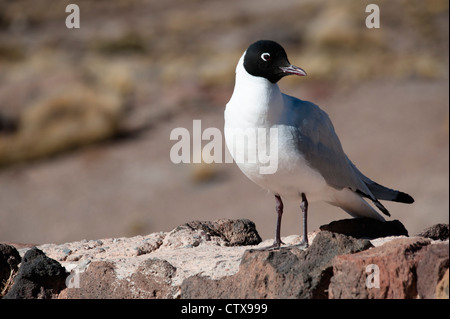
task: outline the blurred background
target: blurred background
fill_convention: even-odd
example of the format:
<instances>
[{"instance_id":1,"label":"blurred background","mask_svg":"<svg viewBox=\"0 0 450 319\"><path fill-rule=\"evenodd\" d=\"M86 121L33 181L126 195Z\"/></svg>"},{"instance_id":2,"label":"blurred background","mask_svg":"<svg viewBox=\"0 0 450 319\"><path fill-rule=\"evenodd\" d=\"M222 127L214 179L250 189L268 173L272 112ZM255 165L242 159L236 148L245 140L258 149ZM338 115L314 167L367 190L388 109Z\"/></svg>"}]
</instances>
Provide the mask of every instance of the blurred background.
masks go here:
<instances>
[{"instance_id":1,"label":"blurred background","mask_svg":"<svg viewBox=\"0 0 450 319\"><path fill-rule=\"evenodd\" d=\"M292 63L305 69L309 76L284 78L279 84L284 92L316 103L330 115L347 155L367 175L379 183L411 194L417 201L411 205L386 202L393 219L400 219L412 235L436 223L449 223L449 0L341 1L191 0L100 0L94 1L0 0L0 242L33 243L61 243L74 240L129 236L169 230L187 221L225 218L247 218L253 220L263 239L273 238L276 217L274 197L247 179L234 164L172 164L168 153L175 142L168 139L173 128L183 127L191 131L194 118L202 121L202 129L209 127L223 128L223 111L233 91L235 66L248 45L259 39L273 39L284 46ZM334 220L350 217L341 210L323 203L310 203L309 229L313 230ZM282 237L301 232L299 203L285 203ZM67 29L65 7L74 2L80 7L81 29ZM367 29L365 7L369 3L379 4L381 29Z\"/></svg>"}]
</instances>

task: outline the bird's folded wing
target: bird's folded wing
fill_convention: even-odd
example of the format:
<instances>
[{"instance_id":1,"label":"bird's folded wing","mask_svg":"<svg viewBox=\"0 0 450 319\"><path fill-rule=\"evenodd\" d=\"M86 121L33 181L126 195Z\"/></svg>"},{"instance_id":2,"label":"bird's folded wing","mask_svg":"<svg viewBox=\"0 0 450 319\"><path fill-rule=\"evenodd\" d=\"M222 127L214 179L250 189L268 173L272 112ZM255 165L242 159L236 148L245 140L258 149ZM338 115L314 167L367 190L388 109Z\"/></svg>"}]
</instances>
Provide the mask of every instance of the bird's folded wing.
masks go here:
<instances>
[{"instance_id":1,"label":"bird's folded wing","mask_svg":"<svg viewBox=\"0 0 450 319\"><path fill-rule=\"evenodd\" d=\"M294 131L293 135L299 152L301 152L311 167L319 172L324 178L329 185L337 189L348 188L366 194L371 199L373 196L345 154L338 137L335 132L333 125L327 114L316 105L310 102L300 100L286 95L285 99L289 109L286 115L289 119L285 118Z\"/></svg>"}]
</instances>

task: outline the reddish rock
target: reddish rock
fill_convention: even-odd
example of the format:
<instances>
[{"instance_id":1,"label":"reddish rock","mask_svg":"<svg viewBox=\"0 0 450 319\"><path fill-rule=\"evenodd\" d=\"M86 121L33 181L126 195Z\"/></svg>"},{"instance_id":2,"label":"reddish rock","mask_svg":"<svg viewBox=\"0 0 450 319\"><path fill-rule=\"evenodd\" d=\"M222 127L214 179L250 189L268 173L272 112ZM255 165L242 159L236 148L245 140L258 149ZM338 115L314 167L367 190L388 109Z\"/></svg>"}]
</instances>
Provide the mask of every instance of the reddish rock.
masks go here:
<instances>
[{"instance_id":1,"label":"reddish rock","mask_svg":"<svg viewBox=\"0 0 450 319\"><path fill-rule=\"evenodd\" d=\"M238 274L218 280L212 280L207 277L198 275L185 279L181 286L181 299L204 298L239 298L295 298L301 288L301 284L299 278L301 275L297 272L302 253L297 249L285 249L276 251L245 251Z\"/></svg>"},{"instance_id":2,"label":"reddish rock","mask_svg":"<svg viewBox=\"0 0 450 319\"><path fill-rule=\"evenodd\" d=\"M430 299L436 297L436 286L443 277L446 271L449 267L449 243L439 243L428 246L422 257L418 262L416 271L417 277L417 288L419 298Z\"/></svg>"},{"instance_id":3,"label":"reddish rock","mask_svg":"<svg viewBox=\"0 0 450 319\"><path fill-rule=\"evenodd\" d=\"M119 285L115 290L116 275L114 269L114 264L110 262L102 262L92 262L86 271L78 274L79 278L78 277L79 282L73 285L75 286L68 288L58 297L62 298L81 299L88 299L100 298L104 299L115 298L121 298L117 295L125 292ZM121 296L126 299L127 294Z\"/></svg>"},{"instance_id":4,"label":"reddish rock","mask_svg":"<svg viewBox=\"0 0 450 319\"><path fill-rule=\"evenodd\" d=\"M188 278L181 284L181 298L320 298L327 298L326 292L332 272L332 259L337 255L351 253L367 249L372 246L368 240L361 240L338 234L323 231L318 233L309 249L303 251L296 248L286 248L272 251L248 250L244 254L237 274L218 280L213 280L199 275Z\"/></svg>"},{"instance_id":5,"label":"reddish rock","mask_svg":"<svg viewBox=\"0 0 450 319\"><path fill-rule=\"evenodd\" d=\"M428 246L431 241L427 239L419 238L400 238L389 242L381 246L351 255L345 255L337 256L333 261L333 271L334 275L331 279L329 289L329 298L347 298L393 299L416 298L418 294L417 287L417 276L416 271L418 263L424 256Z\"/></svg>"},{"instance_id":6,"label":"reddish rock","mask_svg":"<svg viewBox=\"0 0 450 319\"><path fill-rule=\"evenodd\" d=\"M73 242L59 245L48 244L21 251L26 252L19 265L20 257L15 247L0 244L0 276L9 283L1 290L6 298L90 298L98 299L117 298L143 298L156 299L189 298L403 298L448 298L448 242L434 241L426 238L386 237L370 241L327 231L318 231L310 235L312 244L307 250L301 250L291 245L278 250L258 250L271 240L252 247L240 246L261 241L253 223L247 220L231 220L223 219L211 222L195 221L181 225L168 233L156 233L142 236ZM283 239L287 244L296 244L299 236L290 236ZM334 225L356 225L345 221Z\"/></svg>"},{"instance_id":7,"label":"reddish rock","mask_svg":"<svg viewBox=\"0 0 450 319\"><path fill-rule=\"evenodd\" d=\"M174 292L171 286L171 278L174 274L176 270L171 264L163 260L155 260L149 259L140 264L135 273L129 274L124 278L118 275L116 267L113 262L105 262L101 261L91 263L85 272L79 273L79 283L78 287L71 287L66 289L58 298L81 299L130 299L141 298L152 299L156 298L161 299L171 298Z\"/></svg>"},{"instance_id":8,"label":"reddish rock","mask_svg":"<svg viewBox=\"0 0 450 319\"><path fill-rule=\"evenodd\" d=\"M449 299L449 269L447 269L444 275L444 276L438 284L436 290L436 298L439 299Z\"/></svg>"}]
</instances>

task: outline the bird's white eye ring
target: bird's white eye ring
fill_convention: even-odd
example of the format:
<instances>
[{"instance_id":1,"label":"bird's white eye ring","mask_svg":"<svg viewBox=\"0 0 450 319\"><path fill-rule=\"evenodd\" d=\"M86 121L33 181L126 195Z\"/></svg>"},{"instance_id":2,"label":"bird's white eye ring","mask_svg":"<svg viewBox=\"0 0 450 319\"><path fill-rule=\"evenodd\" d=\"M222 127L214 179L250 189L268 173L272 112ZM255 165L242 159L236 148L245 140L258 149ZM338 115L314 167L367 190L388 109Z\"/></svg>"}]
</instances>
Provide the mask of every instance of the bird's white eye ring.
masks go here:
<instances>
[{"instance_id":1,"label":"bird's white eye ring","mask_svg":"<svg viewBox=\"0 0 450 319\"><path fill-rule=\"evenodd\" d=\"M261 55L261 59L266 62L270 60L270 54L268 53L264 53L262 54Z\"/></svg>"}]
</instances>

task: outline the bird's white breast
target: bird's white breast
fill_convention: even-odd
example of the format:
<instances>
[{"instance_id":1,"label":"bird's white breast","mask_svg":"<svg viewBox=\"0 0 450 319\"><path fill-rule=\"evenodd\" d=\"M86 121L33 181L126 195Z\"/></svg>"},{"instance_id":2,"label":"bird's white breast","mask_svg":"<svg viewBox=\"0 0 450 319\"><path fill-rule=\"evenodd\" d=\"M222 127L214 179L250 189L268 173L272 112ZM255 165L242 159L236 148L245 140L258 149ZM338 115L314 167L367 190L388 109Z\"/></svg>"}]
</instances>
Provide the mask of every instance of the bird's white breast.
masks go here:
<instances>
[{"instance_id":1,"label":"bird's white breast","mask_svg":"<svg viewBox=\"0 0 450 319\"><path fill-rule=\"evenodd\" d=\"M260 186L284 197L297 199L302 192L308 191L308 200L322 199L325 194L326 183L322 176L316 171L310 168L303 155L299 153L295 136L294 127L280 121L285 115L286 109L283 96L277 84L270 83L266 79L249 75L242 67L242 57L236 71L236 85L232 96L225 110L225 139L229 150L239 167L247 177ZM277 167L276 171L270 174L261 173L261 167L267 165L259 161L260 152L267 152L269 147L267 142L271 139L276 138L270 146L276 144L277 150L270 149L270 152L277 151ZM256 140L242 137L242 131L250 133L252 129L257 136ZM256 154L256 162L251 160L251 154ZM276 129L277 134L271 136L271 130ZM267 134L263 138L260 134Z\"/></svg>"}]
</instances>

